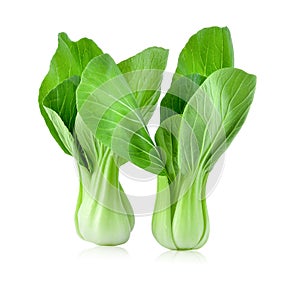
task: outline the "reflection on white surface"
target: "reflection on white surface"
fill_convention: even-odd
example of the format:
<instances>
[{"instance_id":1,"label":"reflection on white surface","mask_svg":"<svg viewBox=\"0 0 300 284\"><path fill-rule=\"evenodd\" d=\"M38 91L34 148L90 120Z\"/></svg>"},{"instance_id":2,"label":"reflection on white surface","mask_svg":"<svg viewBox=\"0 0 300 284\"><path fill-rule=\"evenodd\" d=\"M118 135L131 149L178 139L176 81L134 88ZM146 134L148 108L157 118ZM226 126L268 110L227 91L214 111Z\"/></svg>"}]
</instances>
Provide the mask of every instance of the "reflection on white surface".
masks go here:
<instances>
[{"instance_id":1,"label":"reflection on white surface","mask_svg":"<svg viewBox=\"0 0 300 284\"><path fill-rule=\"evenodd\" d=\"M124 259L129 257L129 255L127 251L123 248L119 247L107 246L99 246L89 249L83 250L79 255L80 258L89 258L106 259L104 260L113 259Z\"/></svg>"},{"instance_id":2,"label":"reflection on white surface","mask_svg":"<svg viewBox=\"0 0 300 284\"><path fill-rule=\"evenodd\" d=\"M205 263L206 261L206 257L202 254L197 251L169 251L162 253L156 260L159 262L178 263Z\"/></svg>"}]
</instances>

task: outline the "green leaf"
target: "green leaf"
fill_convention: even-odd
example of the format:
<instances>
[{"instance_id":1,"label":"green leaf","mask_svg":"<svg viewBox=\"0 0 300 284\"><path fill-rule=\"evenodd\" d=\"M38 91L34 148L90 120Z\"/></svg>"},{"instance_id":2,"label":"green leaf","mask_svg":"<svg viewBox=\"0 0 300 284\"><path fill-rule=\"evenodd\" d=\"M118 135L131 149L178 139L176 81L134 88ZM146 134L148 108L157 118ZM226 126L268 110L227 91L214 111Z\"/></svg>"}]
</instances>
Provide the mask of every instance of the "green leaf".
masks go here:
<instances>
[{"instance_id":1,"label":"green leaf","mask_svg":"<svg viewBox=\"0 0 300 284\"><path fill-rule=\"evenodd\" d=\"M79 83L79 77L73 77L64 81L55 88L50 91L48 95L44 99L43 106L60 140L69 153L73 153L74 141L73 136L72 138L76 114L77 116L76 101L76 89Z\"/></svg>"},{"instance_id":2,"label":"green leaf","mask_svg":"<svg viewBox=\"0 0 300 284\"><path fill-rule=\"evenodd\" d=\"M233 67L234 59L233 48L230 33L228 28L210 27L201 30L191 37L186 45L181 52L178 61L176 72L173 77L171 86L167 93L161 102L160 115L161 113L161 122L175 114L182 114L187 103L191 97L208 76L214 72L225 67Z\"/></svg>"},{"instance_id":3,"label":"green leaf","mask_svg":"<svg viewBox=\"0 0 300 284\"><path fill-rule=\"evenodd\" d=\"M227 148L240 129L245 120L252 102L256 83L256 77L238 69L230 68L226 68L214 72L201 86L188 103L184 111L180 128L179 141L179 164L183 173L194 171L197 169L203 169L210 170L215 162Z\"/></svg>"},{"instance_id":4,"label":"green leaf","mask_svg":"<svg viewBox=\"0 0 300 284\"><path fill-rule=\"evenodd\" d=\"M178 114L182 114L187 103L191 97L205 80L206 78L198 74L192 74L187 76L183 76L178 74L174 74L172 83L167 93L162 100L160 106L160 118L161 122L174 115Z\"/></svg>"},{"instance_id":5,"label":"green leaf","mask_svg":"<svg viewBox=\"0 0 300 284\"><path fill-rule=\"evenodd\" d=\"M77 114L76 103L76 89L79 84L80 78L76 76L71 78L64 81L55 88L51 90L45 98L43 102L44 107L49 108L56 112L69 130L72 134L74 127L75 119Z\"/></svg>"},{"instance_id":6,"label":"green leaf","mask_svg":"<svg viewBox=\"0 0 300 284\"><path fill-rule=\"evenodd\" d=\"M93 59L83 72L81 82L77 90L77 109L82 119L96 138L100 140L103 144L111 148L113 152L140 167L154 173L161 173L163 169L163 165L158 152L149 135L133 94L125 78L116 64L108 54L104 54Z\"/></svg>"},{"instance_id":7,"label":"green leaf","mask_svg":"<svg viewBox=\"0 0 300 284\"><path fill-rule=\"evenodd\" d=\"M44 109L43 102L46 96L54 89L65 80L78 75L80 77L82 72L90 60L96 56L97 56L103 53L91 39L83 38L76 42L71 41L65 33L60 33L58 37L58 47L51 61L49 72L48 72L41 85L39 92L39 102L40 110L52 135L60 146L67 154L71 154L70 149L63 143L67 141L62 141L61 135L57 131L57 127L53 126L53 121L49 118L49 113Z\"/></svg>"},{"instance_id":8,"label":"green leaf","mask_svg":"<svg viewBox=\"0 0 300 284\"><path fill-rule=\"evenodd\" d=\"M222 28L218 27L209 27L201 30L192 36L180 54L176 71L176 73L183 75L195 74L199 74L202 76L207 77L214 72L222 68L229 67L233 67L234 61L234 56L232 43L229 29L226 27Z\"/></svg>"},{"instance_id":9,"label":"green leaf","mask_svg":"<svg viewBox=\"0 0 300 284\"><path fill-rule=\"evenodd\" d=\"M149 121L155 109L155 107L160 95L160 87L167 61L168 55L168 50L157 47L151 47L118 64L118 66L126 79L136 100L137 104L146 123Z\"/></svg>"}]
</instances>

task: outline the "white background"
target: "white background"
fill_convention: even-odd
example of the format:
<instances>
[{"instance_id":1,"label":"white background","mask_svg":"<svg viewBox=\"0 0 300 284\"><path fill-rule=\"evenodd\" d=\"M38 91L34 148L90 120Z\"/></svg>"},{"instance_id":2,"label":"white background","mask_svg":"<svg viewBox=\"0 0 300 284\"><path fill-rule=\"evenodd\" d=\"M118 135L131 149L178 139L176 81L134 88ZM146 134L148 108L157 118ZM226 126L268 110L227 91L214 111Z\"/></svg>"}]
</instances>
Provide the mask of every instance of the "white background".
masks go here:
<instances>
[{"instance_id":1,"label":"white background","mask_svg":"<svg viewBox=\"0 0 300 284\"><path fill-rule=\"evenodd\" d=\"M173 2L161 1L1 1L0 8L1 50L0 55L1 141L0 248L0 283L201 283L299 283L300 229L299 135L300 75L299 12L296 1L187 1ZM211 25L228 26L231 30L235 51L236 66L257 75L258 80L254 103L245 125L227 152L223 174L216 190L208 199L211 231L208 243L197 252L177 252L168 251L157 243L151 235L151 216L137 218L134 230L128 243L116 248L97 247L78 238L74 227L73 218L78 188L78 181L73 159L62 152L50 135L39 112L37 100L39 86L48 69L50 60L57 46L57 33L63 31L67 32L73 41L85 36L92 38L104 51L110 53L117 62L153 45L162 46L170 49L170 58L167 70L171 72L175 69L178 54L190 36L200 29ZM124 188L139 195L142 190L155 192L155 183L125 182Z\"/></svg>"}]
</instances>

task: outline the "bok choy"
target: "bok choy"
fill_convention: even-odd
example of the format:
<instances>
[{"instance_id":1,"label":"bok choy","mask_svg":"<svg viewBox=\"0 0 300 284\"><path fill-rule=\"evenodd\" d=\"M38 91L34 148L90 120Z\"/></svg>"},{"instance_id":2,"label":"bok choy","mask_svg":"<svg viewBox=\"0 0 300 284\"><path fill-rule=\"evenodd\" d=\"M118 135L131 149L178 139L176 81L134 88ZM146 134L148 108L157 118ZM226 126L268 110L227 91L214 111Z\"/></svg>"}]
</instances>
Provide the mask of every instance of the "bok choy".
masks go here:
<instances>
[{"instance_id":1,"label":"bok choy","mask_svg":"<svg viewBox=\"0 0 300 284\"><path fill-rule=\"evenodd\" d=\"M234 58L230 31L226 28L213 27L204 29L192 36L180 54L176 71L169 90L161 102L161 124L156 133L155 139L165 163L166 175L159 175L156 202L152 222L152 232L157 241L162 245L171 249L197 249L204 245L208 238L209 232L209 222L206 204L206 183L210 172L218 159L228 147L242 126L245 120L252 102L256 83L256 77L233 67Z\"/></svg>"},{"instance_id":2,"label":"bok choy","mask_svg":"<svg viewBox=\"0 0 300 284\"><path fill-rule=\"evenodd\" d=\"M149 136L146 125L153 112L160 94L159 90L163 71L166 65L168 54L167 50L156 47L149 48L118 64L107 54L103 53L101 49L90 39L84 38L76 42L71 41L65 33L60 33L58 39L58 47L51 61L50 69L43 81L39 93L39 107L51 134L65 153L75 157L78 167L80 184L78 200L75 215L75 223L78 235L86 240L101 245L116 245L126 242L134 225L134 217L131 205L119 181L119 167L129 160L141 167L158 174L164 170L157 148ZM155 71L145 73L147 69ZM142 90L138 87L142 85Z\"/></svg>"}]
</instances>

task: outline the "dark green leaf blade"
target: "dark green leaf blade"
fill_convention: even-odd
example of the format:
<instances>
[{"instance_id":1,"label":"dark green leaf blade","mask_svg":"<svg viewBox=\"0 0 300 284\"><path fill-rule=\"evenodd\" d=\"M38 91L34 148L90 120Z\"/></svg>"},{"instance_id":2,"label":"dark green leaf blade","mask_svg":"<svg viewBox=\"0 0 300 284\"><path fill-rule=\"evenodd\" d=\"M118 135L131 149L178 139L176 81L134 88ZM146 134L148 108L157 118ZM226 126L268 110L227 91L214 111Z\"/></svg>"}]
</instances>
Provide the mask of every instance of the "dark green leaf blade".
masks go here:
<instances>
[{"instance_id":1,"label":"dark green leaf blade","mask_svg":"<svg viewBox=\"0 0 300 284\"><path fill-rule=\"evenodd\" d=\"M76 89L79 83L79 77L75 77L66 80L50 91L44 99L43 103L43 107L47 114L48 118L51 122L60 140L68 151L68 152L72 154L74 145L73 132L75 120L77 114L76 103Z\"/></svg>"},{"instance_id":2,"label":"dark green leaf blade","mask_svg":"<svg viewBox=\"0 0 300 284\"><path fill-rule=\"evenodd\" d=\"M172 83L170 88L167 93L162 100L160 106L160 121L162 122L168 118L174 115L178 114L182 114L187 103L191 97L205 80L206 78L198 74L194 74L183 76L178 74L174 74Z\"/></svg>"},{"instance_id":3,"label":"dark green leaf blade","mask_svg":"<svg viewBox=\"0 0 300 284\"><path fill-rule=\"evenodd\" d=\"M230 32L227 27L222 28L218 27L209 27L201 30L192 36L181 52L178 61L176 73L184 75L195 74L199 74L204 77L207 77L214 72L222 68L233 67L234 61L234 55Z\"/></svg>"},{"instance_id":4,"label":"dark green leaf blade","mask_svg":"<svg viewBox=\"0 0 300 284\"><path fill-rule=\"evenodd\" d=\"M92 40L84 38L76 42L71 41L65 33L60 33L58 37L58 47L51 61L49 72L48 72L41 85L39 92L39 105L41 113L52 135L60 146L67 154L71 154L69 150L65 146L52 122L43 106L43 102L46 96L54 89L65 80L78 75L80 77L82 72L90 60L96 56L102 54L102 52Z\"/></svg>"},{"instance_id":5,"label":"dark green leaf blade","mask_svg":"<svg viewBox=\"0 0 300 284\"><path fill-rule=\"evenodd\" d=\"M57 86L56 88L52 89L44 99L43 106L56 112L64 123L68 129L71 134L74 128L75 119L77 114L76 103L76 90L80 80L80 78L76 76L69 79L67 79Z\"/></svg>"}]
</instances>

